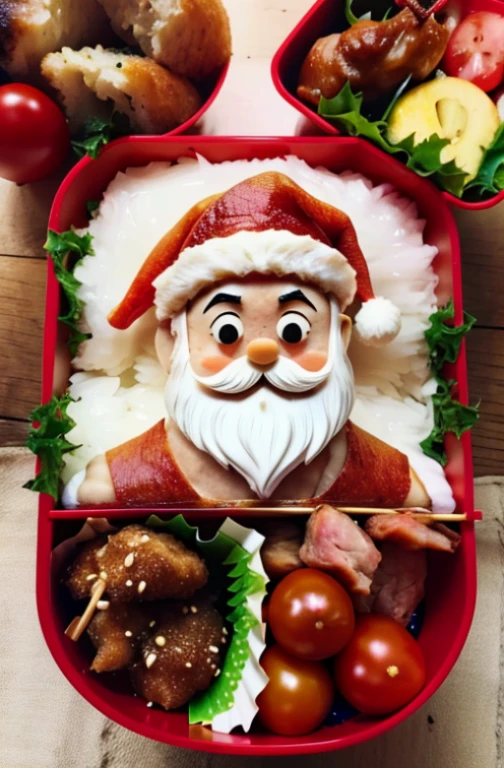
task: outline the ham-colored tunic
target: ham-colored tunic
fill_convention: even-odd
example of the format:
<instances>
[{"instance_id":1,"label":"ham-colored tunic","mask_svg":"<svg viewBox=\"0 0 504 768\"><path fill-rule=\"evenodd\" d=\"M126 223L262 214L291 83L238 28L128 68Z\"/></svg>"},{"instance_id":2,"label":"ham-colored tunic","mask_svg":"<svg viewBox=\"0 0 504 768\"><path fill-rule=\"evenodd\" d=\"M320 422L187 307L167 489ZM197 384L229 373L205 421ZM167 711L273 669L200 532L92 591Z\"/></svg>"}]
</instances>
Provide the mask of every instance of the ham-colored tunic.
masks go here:
<instances>
[{"instance_id":1,"label":"ham-colored tunic","mask_svg":"<svg viewBox=\"0 0 504 768\"><path fill-rule=\"evenodd\" d=\"M180 502L198 501L200 498L190 485L177 464L168 445L164 419L139 436L109 451L105 454L109 467L117 501L124 506L150 506Z\"/></svg>"},{"instance_id":2,"label":"ham-colored tunic","mask_svg":"<svg viewBox=\"0 0 504 768\"><path fill-rule=\"evenodd\" d=\"M206 503L191 486L176 462L168 445L164 419L149 430L106 453L117 502L124 506L150 506L186 502ZM409 462L405 455L349 422L346 426L347 454L343 468L333 484L325 493L313 500L337 505L350 504L365 506L403 506L411 485Z\"/></svg>"}]
</instances>

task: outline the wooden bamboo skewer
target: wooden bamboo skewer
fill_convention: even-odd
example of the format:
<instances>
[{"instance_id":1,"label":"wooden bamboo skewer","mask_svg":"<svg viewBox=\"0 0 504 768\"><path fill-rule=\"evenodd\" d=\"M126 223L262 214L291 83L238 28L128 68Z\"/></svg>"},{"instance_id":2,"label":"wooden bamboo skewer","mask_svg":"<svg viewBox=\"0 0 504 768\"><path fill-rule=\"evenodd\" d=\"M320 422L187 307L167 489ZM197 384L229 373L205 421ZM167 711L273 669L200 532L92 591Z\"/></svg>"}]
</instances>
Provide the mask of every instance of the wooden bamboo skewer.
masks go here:
<instances>
[{"instance_id":1,"label":"wooden bamboo skewer","mask_svg":"<svg viewBox=\"0 0 504 768\"><path fill-rule=\"evenodd\" d=\"M351 516L376 515L404 515L425 523L446 522L462 522L468 520L466 513L434 513L425 508L419 507L396 508L352 507L334 506L335 509ZM323 505L319 505L313 506L283 506L283 505L267 507L250 505L238 507L241 511L248 509L256 515L267 514L275 514L279 515L286 514L311 514Z\"/></svg>"},{"instance_id":2,"label":"wooden bamboo skewer","mask_svg":"<svg viewBox=\"0 0 504 768\"><path fill-rule=\"evenodd\" d=\"M87 606L81 617L77 616L74 618L65 631L65 635L69 637L72 641L77 641L85 630L90 622L93 616L99 602L106 588L106 582L100 578L93 584L91 597Z\"/></svg>"}]
</instances>

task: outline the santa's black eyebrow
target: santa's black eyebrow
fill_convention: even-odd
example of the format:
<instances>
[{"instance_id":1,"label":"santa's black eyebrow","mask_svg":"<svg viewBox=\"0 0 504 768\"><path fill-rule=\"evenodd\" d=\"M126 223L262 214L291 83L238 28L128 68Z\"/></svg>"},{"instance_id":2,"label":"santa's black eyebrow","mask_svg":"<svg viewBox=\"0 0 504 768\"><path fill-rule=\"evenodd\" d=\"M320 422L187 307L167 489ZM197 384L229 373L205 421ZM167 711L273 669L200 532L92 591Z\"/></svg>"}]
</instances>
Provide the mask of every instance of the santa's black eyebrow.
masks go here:
<instances>
[{"instance_id":1,"label":"santa's black eyebrow","mask_svg":"<svg viewBox=\"0 0 504 768\"><path fill-rule=\"evenodd\" d=\"M314 305L305 295L300 289L295 289L279 297L279 303L281 304L297 300L303 302L309 306L315 311L318 311Z\"/></svg>"},{"instance_id":2,"label":"santa's black eyebrow","mask_svg":"<svg viewBox=\"0 0 504 768\"><path fill-rule=\"evenodd\" d=\"M220 292L213 297L203 311L204 315L209 309L217 304L222 303L241 304L241 296Z\"/></svg>"}]
</instances>

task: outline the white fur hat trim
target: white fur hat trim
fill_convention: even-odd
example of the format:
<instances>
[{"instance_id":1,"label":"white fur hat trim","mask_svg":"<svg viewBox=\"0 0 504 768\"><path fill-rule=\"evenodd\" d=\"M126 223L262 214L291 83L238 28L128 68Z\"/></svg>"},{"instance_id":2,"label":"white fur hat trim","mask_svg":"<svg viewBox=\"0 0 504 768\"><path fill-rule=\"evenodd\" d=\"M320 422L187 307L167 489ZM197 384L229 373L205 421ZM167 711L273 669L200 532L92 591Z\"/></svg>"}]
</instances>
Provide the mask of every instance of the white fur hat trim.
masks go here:
<instances>
[{"instance_id":1,"label":"white fur hat trim","mask_svg":"<svg viewBox=\"0 0 504 768\"><path fill-rule=\"evenodd\" d=\"M252 273L281 276L294 275L305 282L315 284L323 291L335 295L341 312L352 302L356 292L356 273L347 260L339 251L307 235L296 235L289 231L272 229L259 232L241 231L224 238L212 238L199 245L184 249L175 262L154 280L156 312L159 321L171 318L184 308L188 300L192 299L203 289L217 282L236 277L240 278Z\"/></svg>"}]
</instances>

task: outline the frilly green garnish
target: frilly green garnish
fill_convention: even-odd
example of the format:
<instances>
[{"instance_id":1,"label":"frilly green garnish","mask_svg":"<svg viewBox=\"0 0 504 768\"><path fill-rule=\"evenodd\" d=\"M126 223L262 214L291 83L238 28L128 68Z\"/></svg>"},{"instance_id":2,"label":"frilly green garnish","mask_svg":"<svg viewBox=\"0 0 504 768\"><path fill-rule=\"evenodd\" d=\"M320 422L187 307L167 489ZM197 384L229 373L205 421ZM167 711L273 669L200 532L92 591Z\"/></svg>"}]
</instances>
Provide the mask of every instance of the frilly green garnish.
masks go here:
<instances>
[{"instance_id":1,"label":"frilly green garnish","mask_svg":"<svg viewBox=\"0 0 504 768\"><path fill-rule=\"evenodd\" d=\"M457 381L444 379L443 370L446 363L455 363L459 355L462 341L477 320L465 312L463 325L453 326L454 306L452 300L445 306L439 309L429 317L431 324L425 335L429 350L430 367L437 384L437 391L432 397L434 409L434 427L428 437L419 444L425 454L439 462L444 467L448 461L444 445L444 438L447 433L453 432L458 439L479 420L478 406L465 406L451 395Z\"/></svg>"},{"instance_id":2,"label":"frilly green garnish","mask_svg":"<svg viewBox=\"0 0 504 768\"><path fill-rule=\"evenodd\" d=\"M89 338L91 334L83 333L79 325L84 304L78 296L78 291L82 284L74 275L75 268L86 255L95 255L92 246L92 237L89 233L81 236L72 229L59 233L49 229L44 247L53 262L55 276L61 287L66 305L65 309L58 319L69 327L71 331L68 343L72 357L76 354L80 344Z\"/></svg>"},{"instance_id":3,"label":"frilly green garnish","mask_svg":"<svg viewBox=\"0 0 504 768\"><path fill-rule=\"evenodd\" d=\"M39 406L30 413L30 421L39 424L30 430L26 445L40 459L40 470L36 477L26 483L23 487L37 492L49 494L57 501L59 488L59 477L63 462L63 455L72 451L79 447L68 441L65 435L75 427L75 422L66 412L72 398L67 393L59 397L53 396L49 403Z\"/></svg>"},{"instance_id":4,"label":"frilly green garnish","mask_svg":"<svg viewBox=\"0 0 504 768\"><path fill-rule=\"evenodd\" d=\"M234 692L238 686L242 677L243 669L249 657L249 649L247 638L249 631L257 625L258 621L248 608L247 601L248 596L257 593L265 592L265 581L262 575L251 569L250 565L253 555L248 552L237 542L219 530L213 539L204 541L199 538L198 528L189 525L181 514L170 520L162 520L154 514L148 518L146 525L162 531L170 533L200 552L211 569L213 563L221 567L229 566L227 590L229 597L227 604L231 610L226 619L231 626L230 637L225 658L218 676L208 689L191 700L189 707L189 724L209 723L218 715L231 709L234 703Z\"/></svg>"}]
</instances>

